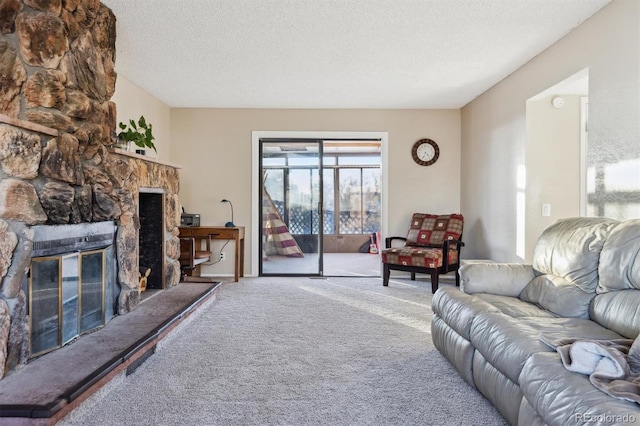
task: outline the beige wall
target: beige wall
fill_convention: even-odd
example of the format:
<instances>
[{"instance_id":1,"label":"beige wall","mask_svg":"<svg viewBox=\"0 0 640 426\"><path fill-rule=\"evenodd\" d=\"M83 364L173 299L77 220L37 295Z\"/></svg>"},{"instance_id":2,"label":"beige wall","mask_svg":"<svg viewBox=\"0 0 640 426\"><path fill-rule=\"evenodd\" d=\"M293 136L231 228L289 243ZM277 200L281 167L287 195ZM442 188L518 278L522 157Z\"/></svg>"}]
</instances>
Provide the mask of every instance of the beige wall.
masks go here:
<instances>
[{"instance_id":1,"label":"beige wall","mask_svg":"<svg viewBox=\"0 0 640 426\"><path fill-rule=\"evenodd\" d=\"M147 155L159 157L170 162L170 121L171 109L165 104L139 87L128 80L122 75L118 75L116 85L116 90L111 100L116 104L117 110L117 122L127 122L131 119L138 120L141 115L144 115L145 119L153 125L153 134L155 138L154 143L157 149L157 154L152 150L147 150Z\"/></svg>"},{"instance_id":2,"label":"beige wall","mask_svg":"<svg viewBox=\"0 0 640 426\"><path fill-rule=\"evenodd\" d=\"M404 235L408 216L415 211L444 212L460 211L466 216L464 258L489 258L502 261L520 261L524 257L518 255L518 196L529 197L529 220L539 211L536 205L549 192L544 173L528 173L527 188L518 188L517 173L535 153L527 153L526 130L526 100L585 68L589 68L590 88L590 135L588 161L592 168L600 163L640 157L639 131L640 3L634 0L615 0L574 31L459 111L455 110L306 110L172 109L120 76L113 100L117 105L119 122L143 114L153 123L160 157L183 165L180 198L187 212L201 212L203 224L220 225L228 220L229 206L219 202L223 198L232 199L235 209L235 223L248 225L247 235L251 235L251 132L255 130L324 131L377 131L389 133L388 168L385 172L388 178L388 235ZM423 136L435 139L441 146L441 159L433 166L425 168L413 164L410 155L411 144ZM232 265L228 262L208 268L207 273L230 274ZM535 224L532 220L527 240L530 245L542 222ZM552 202L552 218L563 213ZM251 242L247 241L247 255L251 254Z\"/></svg>"},{"instance_id":3,"label":"beige wall","mask_svg":"<svg viewBox=\"0 0 640 426\"><path fill-rule=\"evenodd\" d=\"M518 187L517 176L518 168L526 165L526 100L585 68L589 68L589 139L587 156L589 164L612 163L630 158L640 158L639 124L640 108L640 3L636 0L615 0L569 34L462 109L461 206L466 218L464 257L489 258L500 261L521 261L522 257L517 255L518 236L517 197L524 190ZM527 188L549 185L536 181L545 177L528 174ZM640 173L638 176L633 183L640 192Z\"/></svg>"},{"instance_id":4,"label":"beige wall","mask_svg":"<svg viewBox=\"0 0 640 426\"><path fill-rule=\"evenodd\" d=\"M555 109L550 100L556 96L551 95L540 99L528 101L526 105L526 146L525 150L526 166L526 184L524 219L525 226L524 251L524 261L531 262L534 245L543 229L559 218L580 216L580 111L581 95L562 95L564 106ZM542 216L542 204L549 204L551 208L551 216Z\"/></svg>"},{"instance_id":5,"label":"beige wall","mask_svg":"<svg viewBox=\"0 0 640 426\"><path fill-rule=\"evenodd\" d=\"M313 131L324 132L337 131L388 132L388 170L383 170L387 177L388 191L383 197L388 206L388 234L405 236L411 213L418 211L441 213L458 212L460 208L460 110L277 110L255 109L173 109L171 115L171 160L182 165L180 199L187 212L200 213L202 225L221 225L229 220L229 205L220 202L224 197L233 201L236 225L246 225L247 237L252 234L251 223L253 203L252 196L252 131ZM437 163L429 167L418 166L411 158L411 147L417 139L430 137L439 144L441 153ZM232 273L232 263L227 260L203 269L204 274L227 275ZM250 273L252 242L247 240L245 273ZM228 245L227 258L233 248Z\"/></svg>"}]
</instances>

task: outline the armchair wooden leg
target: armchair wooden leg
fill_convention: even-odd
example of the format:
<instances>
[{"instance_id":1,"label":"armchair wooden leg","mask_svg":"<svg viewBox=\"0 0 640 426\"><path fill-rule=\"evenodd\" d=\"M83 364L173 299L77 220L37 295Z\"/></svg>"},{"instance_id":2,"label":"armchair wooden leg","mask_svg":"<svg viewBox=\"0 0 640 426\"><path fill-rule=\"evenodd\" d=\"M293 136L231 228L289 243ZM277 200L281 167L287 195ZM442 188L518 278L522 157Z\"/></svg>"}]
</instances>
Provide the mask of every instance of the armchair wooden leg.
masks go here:
<instances>
[{"instance_id":1,"label":"armchair wooden leg","mask_svg":"<svg viewBox=\"0 0 640 426\"><path fill-rule=\"evenodd\" d=\"M388 286L389 282L390 274L390 269L388 265L389 264L384 264L383 267L383 286Z\"/></svg>"},{"instance_id":2,"label":"armchair wooden leg","mask_svg":"<svg viewBox=\"0 0 640 426\"><path fill-rule=\"evenodd\" d=\"M434 269L430 272L431 277L432 293L434 293L437 291L439 283L439 278L438 271Z\"/></svg>"},{"instance_id":3,"label":"armchair wooden leg","mask_svg":"<svg viewBox=\"0 0 640 426\"><path fill-rule=\"evenodd\" d=\"M416 275L413 271L411 274L411 280L414 281L415 281L416 277Z\"/></svg>"},{"instance_id":4,"label":"armchair wooden leg","mask_svg":"<svg viewBox=\"0 0 640 426\"><path fill-rule=\"evenodd\" d=\"M459 287L460 285L460 277L459 270L457 269L455 270L455 274L456 286Z\"/></svg>"}]
</instances>

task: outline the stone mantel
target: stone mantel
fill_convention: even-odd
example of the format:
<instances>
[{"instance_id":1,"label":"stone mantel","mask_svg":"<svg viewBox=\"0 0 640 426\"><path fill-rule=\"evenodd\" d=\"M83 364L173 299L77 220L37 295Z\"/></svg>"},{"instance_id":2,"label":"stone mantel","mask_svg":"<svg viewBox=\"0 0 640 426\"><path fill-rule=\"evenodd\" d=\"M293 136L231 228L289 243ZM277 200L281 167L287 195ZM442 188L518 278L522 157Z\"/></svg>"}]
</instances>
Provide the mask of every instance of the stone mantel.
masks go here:
<instances>
[{"instance_id":1,"label":"stone mantel","mask_svg":"<svg viewBox=\"0 0 640 426\"><path fill-rule=\"evenodd\" d=\"M158 164L170 167L181 170L182 166L178 164L169 162L156 157L153 157L139 154L117 148L109 148L110 153L116 154L141 160Z\"/></svg>"},{"instance_id":2,"label":"stone mantel","mask_svg":"<svg viewBox=\"0 0 640 426\"><path fill-rule=\"evenodd\" d=\"M15 127L44 134L55 137L59 137L60 133L57 129L52 128L35 123L10 117L4 114L0 114L0 123L8 124ZM138 159L178 169L182 169L181 165L163 160L159 158L139 154L117 148L110 148L107 150L111 153Z\"/></svg>"},{"instance_id":3,"label":"stone mantel","mask_svg":"<svg viewBox=\"0 0 640 426\"><path fill-rule=\"evenodd\" d=\"M60 132L56 129L35 123L10 117L4 114L0 114L0 123L8 124L19 128L44 134L55 137L59 136Z\"/></svg>"}]
</instances>

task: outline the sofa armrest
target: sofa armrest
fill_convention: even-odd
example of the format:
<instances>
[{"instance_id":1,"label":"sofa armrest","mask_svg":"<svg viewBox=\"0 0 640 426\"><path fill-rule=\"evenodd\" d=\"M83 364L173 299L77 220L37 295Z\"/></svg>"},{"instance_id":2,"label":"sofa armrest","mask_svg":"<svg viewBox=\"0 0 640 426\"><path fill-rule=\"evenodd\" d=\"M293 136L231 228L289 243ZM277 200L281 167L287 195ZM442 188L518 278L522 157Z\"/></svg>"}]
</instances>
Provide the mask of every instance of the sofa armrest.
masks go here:
<instances>
[{"instance_id":1,"label":"sofa armrest","mask_svg":"<svg viewBox=\"0 0 640 426\"><path fill-rule=\"evenodd\" d=\"M524 288L534 277L534 270L530 264L503 263L485 262L475 262L462 265L459 270L461 281L461 290L468 294L479 293L488 293L507 296L518 297L521 292Z\"/></svg>"}]
</instances>

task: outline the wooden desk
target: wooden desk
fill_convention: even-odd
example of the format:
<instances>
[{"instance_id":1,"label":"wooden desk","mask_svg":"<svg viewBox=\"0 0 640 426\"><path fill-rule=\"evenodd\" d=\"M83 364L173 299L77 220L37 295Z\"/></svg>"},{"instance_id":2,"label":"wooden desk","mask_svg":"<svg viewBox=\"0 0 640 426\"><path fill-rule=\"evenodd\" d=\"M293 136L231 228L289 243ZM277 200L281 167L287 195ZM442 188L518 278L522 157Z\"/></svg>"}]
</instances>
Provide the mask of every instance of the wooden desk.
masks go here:
<instances>
[{"instance_id":1,"label":"wooden desk","mask_svg":"<svg viewBox=\"0 0 640 426\"><path fill-rule=\"evenodd\" d=\"M179 237L193 237L197 240L201 240L207 238L211 235L216 235L211 238L213 239L228 240L235 240L235 252L234 261L235 273L234 277L236 282L239 281L239 277L244 277L244 256L245 226L230 227L224 227L204 226L202 227L179 227Z\"/></svg>"}]
</instances>

